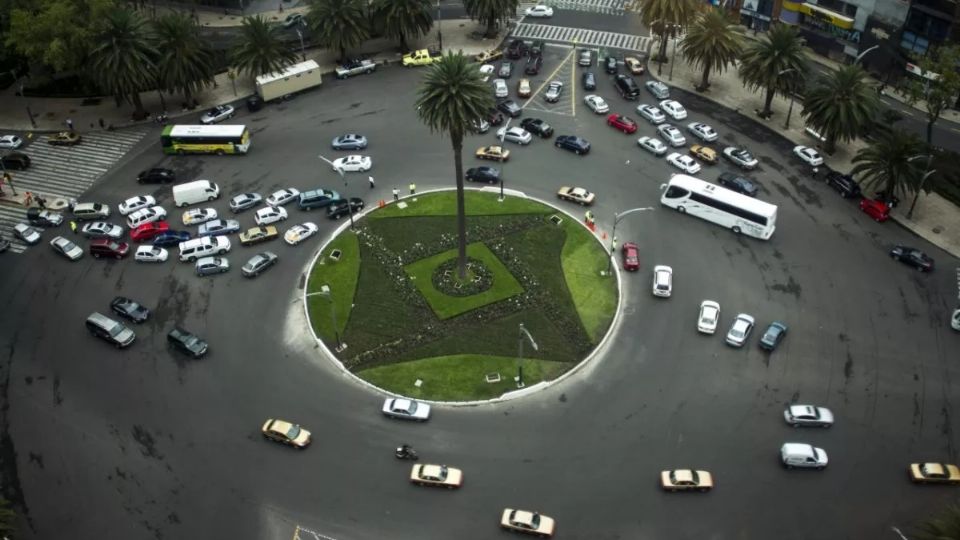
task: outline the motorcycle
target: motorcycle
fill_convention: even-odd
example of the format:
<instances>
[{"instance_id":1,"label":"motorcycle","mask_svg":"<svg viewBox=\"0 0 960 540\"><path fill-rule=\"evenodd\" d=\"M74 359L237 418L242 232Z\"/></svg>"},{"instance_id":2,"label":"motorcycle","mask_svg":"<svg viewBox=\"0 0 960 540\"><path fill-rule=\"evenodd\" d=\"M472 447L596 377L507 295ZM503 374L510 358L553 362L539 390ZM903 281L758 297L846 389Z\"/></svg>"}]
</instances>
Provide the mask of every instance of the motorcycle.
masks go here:
<instances>
[{"instance_id":1,"label":"motorcycle","mask_svg":"<svg viewBox=\"0 0 960 540\"><path fill-rule=\"evenodd\" d=\"M396 448L395 454L396 458L401 459L418 460L419 458L418 454L410 447L405 445Z\"/></svg>"}]
</instances>

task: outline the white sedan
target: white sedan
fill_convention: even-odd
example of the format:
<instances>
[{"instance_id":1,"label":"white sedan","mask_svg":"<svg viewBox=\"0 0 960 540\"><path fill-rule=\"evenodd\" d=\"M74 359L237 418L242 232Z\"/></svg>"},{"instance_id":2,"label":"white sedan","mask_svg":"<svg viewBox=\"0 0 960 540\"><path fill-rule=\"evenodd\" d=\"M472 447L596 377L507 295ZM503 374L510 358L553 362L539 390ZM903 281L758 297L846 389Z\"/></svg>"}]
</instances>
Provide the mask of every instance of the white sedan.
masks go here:
<instances>
[{"instance_id":1,"label":"white sedan","mask_svg":"<svg viewBox=\"0 0 960 540\"><path fill-rule=\"evenodd\" d=\"M288 215L285 209L281 207L269 207L262 208L257 211L255 215L255 221L257 225L265 225L287 220Z\"/></svg>"},{"instance_id":2,"label":"white sedan","mask_svg":"<svg viewBox=\"0 0 960 540\"><path fill-rule=\"evenodd\" d=\"M695 174L701 171L701 167L693 158L688 155L675 152L667 156L666 160L671 164L687 174Z\"/></svg>"},{"instance_id":3,"label":"white sedan","mask_svg":"<svg viewBox=\"0 0 960 540\"><path fill-rule=\"evenodd\" d=\"M526 145L530 143L532 139L532 135L527 131L520 127L512 127L508 129L500 128L497 132L497 138L504 141L508 141L517 143L521 145Z\"/></svg>"},{"instance_id":4,"label":"white sedan","mask_svg":"<svg viewBox=\"0 0 960 540\"><path fill-rule=\"evenodd\" d=\"M478 69L482 77L483 82L487 82L495 70L495 66L489 64L485 64Z\"/></svg>"},{"instance_id":5,"label":"white sedan","mask_svg":"<svg viewBox=\"0 0 960 540\"><path fill-rule=\"evenodd\" d=\"M168 258L168 251L165 249L160 247L147 245L140 245L135 253L135 261L142 262L158 263L165 262Z\"/></svg>"},{"instance_id":6,"label":"white sedan","mask_svg":"<svg viewBox=\"0 0 960 540\"><path fill-rule=\"evenodd\" d=\"M0 148L5 149L17 149L22 145L23 141L19 136L13 135L4 135L0 137Z\"/></svg>"},{"instance_id":7,"label":"white sedan","mask_svg":"<svg viewBox=\"0 0 960 540\"><path fill-rule=\"evenodd\" d=\"M684 107L678 102L674 100L664 100L659 103L659 108L675 120L682 120L687 118L687 113Z\"/></svg>"},{"instance_id":8,"label":"white sedan","mask_svg":"<svg viewBox=\"0 0 960 540\"><path fill-rule=\"evenodd\" d=\"M824 160L820 154L814 149L803 145L799 145L793 148L793 153L809 165L816 167L823 164Z\"/></svg>"},{"instance_id":9,"label":"white sedan","mask_svg":"<svg viewBox=\"0 0 960 540\"><path fill-rule=\"evenodd\" d=\"M742 313L738 314L727 335L726 340L727 344L736 347L742 347L747 340L755 324L754 318L747 314Z\"/></svg>"},{"instance_id":10,"label":"white sedan","mask_svg":"<svg viewBox=\"0 0 960 540\"><path fill-rule=\"evenodd\" d=\"M182 223L186 226L199 225L218 218L218 214L215 208L199 208L185 211L182 216Z\"/></svg>"},{"instance_id":11,"label":"white sedan","mask_svg":"<svg viewBox=\"0 0 960 540\"><path fill-rule=\"evenodd\" d=\"M118 209L121 215L125 216L140 209L156 205L156 199L152 196L149 195L145 196L137 196L126 199L126 200L118 205Z\"/></svg>"},{"instance_id":12,"label":"white sedan","mask_svg":"<svg viewBox=\"0 0 960 540\"><path fill-rule=\"evenodd\" d=\"M695 122L688 124L687 128L689 132L703 141L708 142L712 142L717 140L719 135L711 126L701 122Z\"/></svg>"},{"instance_id":13,"label":"white sedan","mask_svg":"<svg viewBox=\"0 0 960 540\"><path fill-rule=\"evenodd\" d=\"M530 8L526 9L525 16L537 18L545 18L552 17L554 13L552 7L544 5L537 5Z\"/></svg>"},{"instance_id":14,"label":"white sedan","mask_svg":"<svg viewBox=\"0 0 960 540\"><path fill-rule=\"evenodd\" d=\"M333 160L333 167L334 171L355 172L364 172L370 170L372 167L372 160L369 156L352 155Z\"/></svg>"},{"instance_id":15,"label":"white sedan","mask_svg":"<svg viewBox=\"0 0 960 540\"><path fill-rule=\"evenodd\" d=\"M230 118L234 116L235 112L234 108L229 105L219 105L207 111L200 119L201 123L207 125L217 123Z\"/></svg>"},{"instance_id":16,"label":"white sedan","mask_svg":"<svg viewBox=\"0 0 960 540\"><path fill-rule=\"evenodd\" d=\"M305 222L305 223L293 226L284 233L284 240L290 245L296 245L315 234L318 230L318 226L311 222Z\"/></svg>"},{"instance_id":17,"label":"white sedan","mask_svg":"<svg viewBox=\"0 0 960 540\"><path fill-rule=\"evenodd\" d=\"M395 418L419 421L424 421L428 420L430 416L431 408L429 404L423 403L408 399L401 399L389 398L384 401L382 408L382 413L388 417Z\"/></svg>"},{"instance_id":18,"label":"white sedan","mask_svg":"<svg viewBox=\"0 0 960 540\"><path fill-rule=\"evenodd\" d=\"M595 114L603 114L609 112L609 107L602 97L595 95L588 95L584 97L584 102Z\"/></svg>"},{"instance_id":19,"label":"white sedan","mask_svg":"<svg viewBox=\"0 0 960 540\"><path fill-rule=\"evenodd\" d=\"M656 265L653 272L652 293L654 296L663 297L670 297L672 293L672 269L670 266L662 265Z\"/></svg>"},{"instance_id":20,"label":"white sedan","mask_svg":"<svg viewBox=\"0 0 960 540\"><path fill-rule=\"evenodd\" d=\"M668 150L667 146L660 140L654 137L645 136L639 138L637 142L640 147L650 152L656 156L663 156Z\"/></svg>"},{"instance_id":21,"label":"white sedan","mask_svg":"<svg viewBox=\"0 0 960 540\"><path fill-rule=\"evenodd\" d=\"M720 304L711 300L704 300L701 304L698 319L697 328L699 332L707 334L714 334L718 325L720 313Z\"/></svg>"},{"instance_id":22,"label":"white sedan","mask_svg":"<svg viewBox=\"0 0 960 540\"><path fill-rule=\"evenodd\" d=\"M506 98L509 94L509 90L507 84L505 80L501 78L495 79L493 84L494 90L494 94L496 98Z\"/></svg>"},{"instance_id":23,"label":"white sedan","mask_svg":"<svg viewBox=\"0 0 960 540\"><path fill-rule=\"evenodd\" d=\"M286 189L278 190L266 198L266 203L271 206L282 206L290 202L299 197L300 193L296 188L287 188Z\"/></svg>"}]
</instances>

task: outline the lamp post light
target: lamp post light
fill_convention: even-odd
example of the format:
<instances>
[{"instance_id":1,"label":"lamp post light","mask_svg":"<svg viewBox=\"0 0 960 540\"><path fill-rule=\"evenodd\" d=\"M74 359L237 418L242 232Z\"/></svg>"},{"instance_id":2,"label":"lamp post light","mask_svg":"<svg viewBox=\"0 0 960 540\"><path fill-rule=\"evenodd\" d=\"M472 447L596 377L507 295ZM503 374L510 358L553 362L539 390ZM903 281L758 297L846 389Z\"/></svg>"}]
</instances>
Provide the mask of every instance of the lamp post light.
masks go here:
<instances>
[{"instance_id":1,"label":"lamp post light","mask_svg":"<svg viewBox=\"0 0 960 540\"><path fill-rule=\"evenodd\" d=\"M519 323L518 346L518 373L516 380L517 388L523 388L524 386L522 375L522 363L524 342L525 338L529 341L534 350L538 352L538 346L533 337L525 328L523 323Z\"/></svg>"},{"instance_id":2,"label":"lamp post light","mask_svg":"<svg viewBox=\"0 0 960 540\"><path fill-rule=\"evenodd\" d=\"M348 186L347 179L345 175L345 171L323 156L318 154L319 158L331 165L334 169L334 171L338 173L343 181L344 185L344 191L343 195L346 195L346 189ZM353 229L354 227L353 207L348 196L343 198L347 206L350 222L350 228Z\"/></svg>"},{"instance_id":3,"label":"lamp post light","mask_svg":"<svg viewBox=\"0 0 960 540\"><path fill-rule=\"evenodd\" d=\"M868 53L880 47L880 45L875 45L871 47L860 53L855 59L853 65L857 65L864 56Z\"/></svg>"},{"instance_id":4,"label":"lamp post light","mask_svg":"<svg viewBox=\"0 0 960 540\"><path fill-rule=\"evenodd\" d=\"M335 352L340 352L347 347L341 342L337 325L335 311L335 307L332 296L332 291L327 284L321 286L321 290L314 293L310 293L310 295L317 295L325 297L329 301L331 320L335 336L336 344Z\"/></svg>"},{"instance_id":5,"label":"lamp post light","mask_svg":"<svg viewBox=\"0 0 960 540\"><path fill-rule=\"evenodd\" d=\"M608 275L612 273L612 260L615 255L616 241L616 229L619 222L625 217L630 214L645 211L654 210L654 207L644 207L642 208L635 208L619 213L615 213L613 227L611 237L610 253L608 259L607 273Z\"/></svg>"},{"instance_id":6,"label":"lamp post light","mask_svg":"<svg viewBox=\"0 0 960 540\"><path fill-rule=\"evenodd\" d=\"M498 202L503 202L505 198L504 191L504 169L507 161L503 161L501 165L500 178L500 194ZM513 120L511 116L506 122L503 128L503 134L500 136L501 148L502 149L505 143L504 141L506 133L509 127L510 122Z\"/></svg>"},{"instance_id":7,"label":"lamp post light","mask_svg":"<svg viewBox=\"0 0 960 540\"><path fill-rule=\"evenodd\" d=\"M930 169L932 163L933 155L932 153L925 156L921 155L911 157L906 161L910 162L916 159L926 157L927 161L925 167L925 172L920 181L919 185L909 209L906 215L906 219L912 219L913 213L920 194L928 178L938 171Z\"/></svg>"},{"instance_id":8,"label":"lamp post light","mask_svg":"<svg viewBox=\"0 0 960 540\"><path fill-rule=\"evenodd\" d=\"M792 115L792 111L794 103L794 95L793 91L790 91L790 103L786 120L784 125L784 129L789 130L790 120ZM798 71L794 68L789 68L779 72L777 77L779 77L787 73L793 72L795 73Z\"/></svg>"},{"instance_id":9,"label":"lamp post light","mask_svg":"<svg viewBox=\"0 0 960 540\"><path fill-rule=\"evenodd\" d=\"M673 53L671 58L671 62L670 71L668 79L672 82L672 77L675 63L677 58L676 55L676 51L678 36L675 31L682 27L679 25L674 25L673 48Z\"/></svg>"},{"instance_id":10,"label":"lamp post light","mask_svg":"<svg viewBox=\"0 0 960 540\"><path fill-rule=\"evenodd\" d=\"M683 26L679 24L665 24L667 21L662 20L656 22L663 24L662 37L661 42L666 41L668 30L674 32ZM659 55L658 62L658 70L657 74L659 78L662 74L662 67L663 63L666 59L664 54L663 55ZM676 39L674 45L674 53L675 55L676 43ZM667 47L664 47L664 53L665 53Z\"/></svg>"}]
</instances>

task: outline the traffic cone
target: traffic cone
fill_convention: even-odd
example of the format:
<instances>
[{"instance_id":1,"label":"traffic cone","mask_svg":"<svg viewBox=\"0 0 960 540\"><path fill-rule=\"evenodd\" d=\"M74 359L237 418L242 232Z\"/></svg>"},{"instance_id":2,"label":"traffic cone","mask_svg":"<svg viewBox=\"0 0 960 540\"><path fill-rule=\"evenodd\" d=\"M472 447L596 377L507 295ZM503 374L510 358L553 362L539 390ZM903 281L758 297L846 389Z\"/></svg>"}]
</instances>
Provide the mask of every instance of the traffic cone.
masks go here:
<instances>
[{"instance_id":1,"label":"traffic cone","mask_svg":"<svg viewBox=\"0 0 960 540\"><path fill-rule=\"evenodd\" d=\"M382 208L385 206L385 202L382 198L378 203L378 208Z\"/></svg>"},{"instance_id":2,"label":"traffic cone","mask_svg":"<svg viewBox=\"0 0 960 540\"><path fill-rule=\"evenodd\" d=\"M603 231L601 239L605 240L607 239L607 235L605 231L604 233Z\"/></svg>"}]
</instances>

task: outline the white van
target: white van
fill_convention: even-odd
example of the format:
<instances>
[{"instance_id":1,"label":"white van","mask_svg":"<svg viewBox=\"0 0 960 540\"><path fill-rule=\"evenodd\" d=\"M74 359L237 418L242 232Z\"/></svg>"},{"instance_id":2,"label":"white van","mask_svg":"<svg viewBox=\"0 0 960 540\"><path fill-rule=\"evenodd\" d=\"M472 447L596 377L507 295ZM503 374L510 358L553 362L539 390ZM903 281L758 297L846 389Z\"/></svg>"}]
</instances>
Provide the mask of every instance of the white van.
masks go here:
<instances>
[{"instance_id":1,"label":"white van","mask_svg":"<svg viewBox=\"0 0 960 540\"><path fill-rule=\"evenodd\" d=\"M134 212L128 216L127 221L128 227L132 229L136 228L144 224L159 221L165 219L167 215L166 210L159 206L152 206L154 207L143 208Z\"/></svg>"},{"instance_id":2,"label":"white van","mask_svg":"<svg viewBox=\"0 0 960 540\"><path fill-rule=\"evenodd\" d=\"M781 460L785 467L790 468L800 467L801 468L807 468L822 469L826 467L828 463L828 457L824 450L805 443L785 443L781 448Z\"/></svg>"},{"instance_id":3,"label":"white van","mask_svg":"<svg viewBox=\"0 0 960 540\"><path fill-rule=\"evenodd\" d=\"M220 196L220 191L219 186L215 183L209 180L198 180L192 182L176 185L172 188L175 206L180 207L185 207L189 205L212 201Z\"/></svg>"},{"instance_id":4,"label":"white van","mask_svg":"<svg viewBox=\"0 0 960 540\"><path fill-rule=\"evenodd\" d=\"M180 261L195 261L200 258L215 255L227 253L231 248L231 244L229 239L223 236L218 236L214 237L204 237L192 239L179 244L180 256Z\"/></svg>"}]
</instances>

